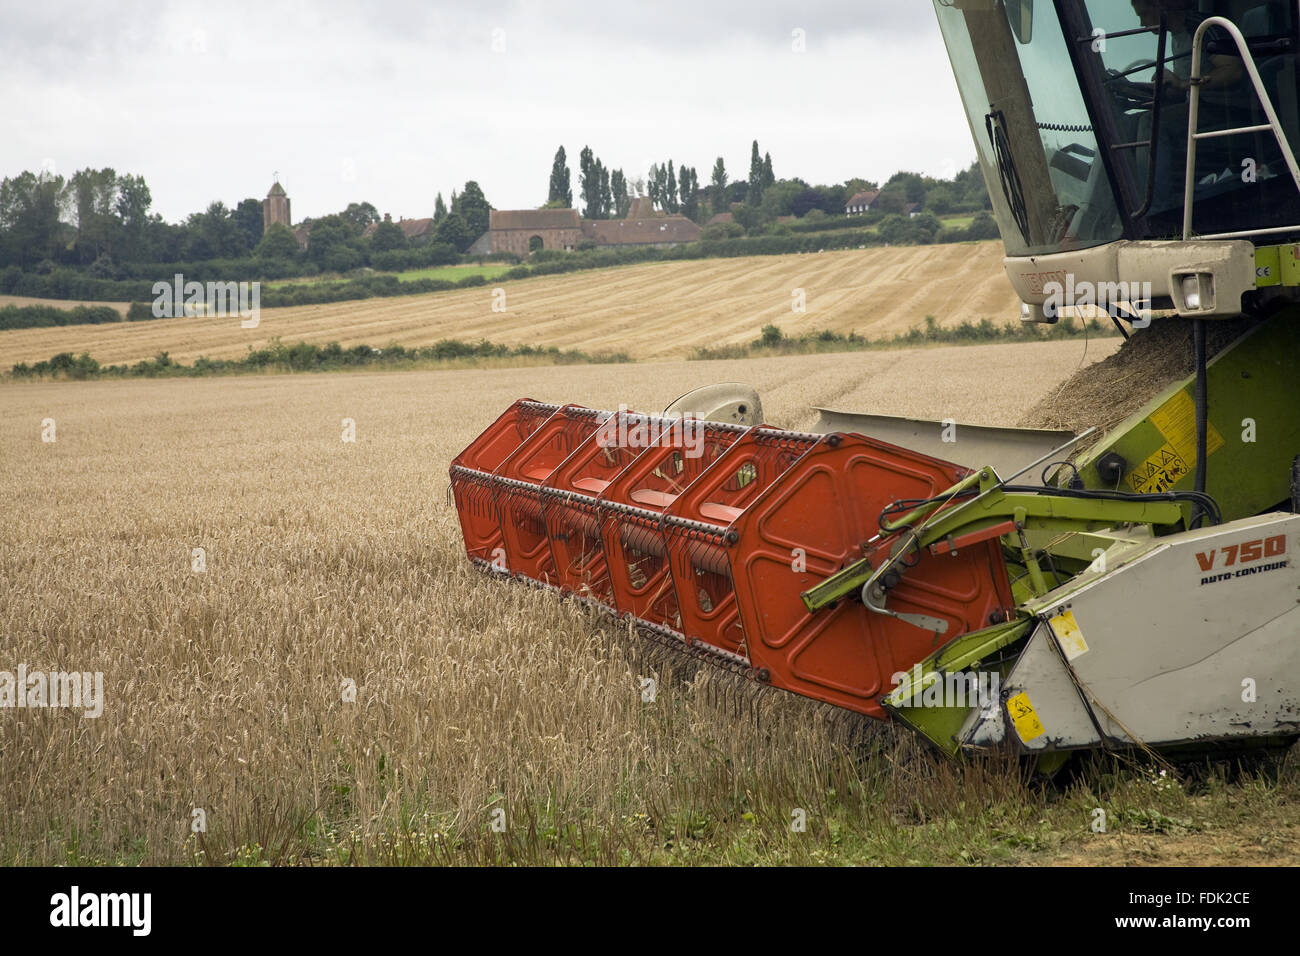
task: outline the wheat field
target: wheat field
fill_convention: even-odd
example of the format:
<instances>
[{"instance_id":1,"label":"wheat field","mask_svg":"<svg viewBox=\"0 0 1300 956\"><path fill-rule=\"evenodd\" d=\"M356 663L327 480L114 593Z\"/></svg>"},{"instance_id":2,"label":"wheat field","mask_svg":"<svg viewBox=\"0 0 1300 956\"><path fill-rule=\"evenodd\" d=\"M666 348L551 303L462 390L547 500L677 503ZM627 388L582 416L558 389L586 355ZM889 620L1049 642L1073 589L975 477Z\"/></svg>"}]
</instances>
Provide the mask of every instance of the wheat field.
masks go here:
<instances>
[{"instance_id":1,"label":"wheat field","mask_svg":"<svg viewBox=\"0 0 1300 956\"><path fill-rule=\"evenodd\" d=\"M183 318L107 325L0 331L0 369L47 359L57 352L89 353L103 364L133 363L167 351L173 360L190 364L198 357L237 358L278 338L286 342L421 346L445 339L548 346L594 353L624 352L637 359L687 357L698 347L749 343L771 322L792 335L825 329L880 338L921 326L928 314L947 324L988 319L1000 326L1019 317L1019 302L1002 269L1003 246L998 241L939 246L888 247L809 254L656 263L491 283L483 287L422 295L263 310L258 329L242 330L239 319ZM505 290L505 312L493 310L495 288ZM807 312L794 313L796 289L803 290Z\"/></svg>"},{"instance_id":2,"label":"wheat field","mask_svg":"<svg viewBox=\"0 0 1300 956\"><path fill-rule=\"evenodd\" d=\"M761 384L771 422L804 428L814 402L994 424L1009 419L1098 352L1098 343L1058 342L710 363L5 385L1 424L0 669L102 671L105 709L98 719L63 710L0 710L0 863L183 864L512 863L959 863L1116 861L1297 862L1296 787L1239 782L1199 790L1135 772L1047 791L996 762L951 767L903 743L873 756L851 746L854 728L783 694L756 710L707 675L677 679L614 625L543 593L486 579L468 566L446 490L449 460L516 397L657 409L693 385L736 379ZM1099 838L1088 829L1097 804L1117 815L1112 835ZM640 679L661 679L658 698L642 702ZM791 829L795 810L806 814L806 830ZM355 425L355 442L343 442L346 418Z\"/></svg>"}]
</instances>

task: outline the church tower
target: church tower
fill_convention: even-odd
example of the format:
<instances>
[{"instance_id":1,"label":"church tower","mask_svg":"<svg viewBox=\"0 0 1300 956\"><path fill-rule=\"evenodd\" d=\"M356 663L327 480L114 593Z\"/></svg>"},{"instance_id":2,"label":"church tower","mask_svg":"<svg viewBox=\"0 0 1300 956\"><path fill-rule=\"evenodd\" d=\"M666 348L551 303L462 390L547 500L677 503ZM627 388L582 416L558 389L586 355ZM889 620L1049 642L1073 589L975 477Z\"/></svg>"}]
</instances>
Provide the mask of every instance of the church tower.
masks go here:
<instances>
[{"instance_id":1,"label":"church tower","mask_svg":"<svg viewBox=\"0 0 1300 956\"><path fill-rule=\"evenodd\" d=\"M273 224L282 223L287 227L291 226L290 201L285 191L277 180L271 188L262 204L264 225L264 231L269 229Z\"/></svg>"}]
</instances>

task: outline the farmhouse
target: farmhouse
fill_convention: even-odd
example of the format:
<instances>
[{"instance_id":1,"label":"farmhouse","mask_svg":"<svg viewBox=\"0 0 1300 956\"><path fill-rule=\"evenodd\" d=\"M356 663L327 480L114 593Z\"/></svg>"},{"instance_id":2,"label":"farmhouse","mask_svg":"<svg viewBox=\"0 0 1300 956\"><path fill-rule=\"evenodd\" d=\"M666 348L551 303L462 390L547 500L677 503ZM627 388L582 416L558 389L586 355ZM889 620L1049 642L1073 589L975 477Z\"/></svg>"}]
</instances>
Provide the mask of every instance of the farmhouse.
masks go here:
<instances>
[{"instance_id":1,"label":"farmhouse","mask_svg":"<svg viewBox=\"0 0 1300 956\"><path fill-rule=\"evenodd\" d=\"M656 214L649 200L643 197L635 200L628 218L620 220L582 220L575 209L552 209L491 211L489 232L471 247L470 253L508 252L524 256L537 249L553 249L573 251L581 240L590 240L601 246L668 246L699 240L701 230L697 224L684 216Z\"/></svg>"},{"instance_id":2,"label":"farmhouse","mask_svg":"<svg viewBox=\"0 0 1300 956\"><path fill-rule=\"evenodd\" d=\"M422 241L431 237L434 230L434 220L430 218L410 219L400 218L397 224L401 229L407 241ZM370 223L363 232L363 236L369 236L373 234L378 225L377 223ZM385 214L384 221L391 222L391 214Z\"/></svg>"},{"instance_id":3,"label":"farmhouse","mask_svg":"<svg viewBox=\"0 0 1300 956\"><path fill-rule=\"evenodd\" d=\"M537 210L491 210L489 224L490 253L508 252L523 256L538 248L573 251L582 237L582 224L576 209L535 209Z\"/></svg>"},{"instance_id":4,"label":"farmhouse","mask_svg":"<svg viewBox=\"0 0 1300 956\"><path fill-rule=\"evenodd\" d=\"M845 209L846 215L861 215L867 213L880 195L880 190L857 192L847 203Z\"/></svg>"}]
</instances>

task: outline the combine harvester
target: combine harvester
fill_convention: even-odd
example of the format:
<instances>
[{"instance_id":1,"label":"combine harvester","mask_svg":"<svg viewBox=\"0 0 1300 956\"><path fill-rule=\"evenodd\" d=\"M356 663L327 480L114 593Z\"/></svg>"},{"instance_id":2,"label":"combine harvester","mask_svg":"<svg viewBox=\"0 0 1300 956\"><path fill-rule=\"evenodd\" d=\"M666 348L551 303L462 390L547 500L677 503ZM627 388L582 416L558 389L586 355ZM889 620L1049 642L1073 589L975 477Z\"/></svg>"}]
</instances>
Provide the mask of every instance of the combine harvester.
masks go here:
<instances>
[{"instance_id":1,"label":"combine harvester","mask_svg":"<svg viewBox=\"0 0 1300 956\"><path fill-rule=\"evenodd\" d=\"M1190 377L1166 385L1153 365L1114 383L1114 405L1147 399L1138 412L1104 433L959 426L956 445L942 442L943 425L823 410L820 434L795 433L763 425L758 395L739 386L712 386L681 398L661 416L518 400L453 462L450 474L469 557L486 568L533 581L614 613L666 644L770 686L913 729L947 754L1012 750L1050 771L1077 750L1141 748L1184 753L1285 744L1300 734L1300 251L1300 83L1300 4L1289 2L1189 3L1110 0L937 0L936 8L1007 250L1006 273L1022 298L1024 321L1054 322L1063 309L1101 306L1139 354L1165 330L1191 326ZM942 460L943 449L962 451L963 466Z\"/></svg>"}]
</instances>

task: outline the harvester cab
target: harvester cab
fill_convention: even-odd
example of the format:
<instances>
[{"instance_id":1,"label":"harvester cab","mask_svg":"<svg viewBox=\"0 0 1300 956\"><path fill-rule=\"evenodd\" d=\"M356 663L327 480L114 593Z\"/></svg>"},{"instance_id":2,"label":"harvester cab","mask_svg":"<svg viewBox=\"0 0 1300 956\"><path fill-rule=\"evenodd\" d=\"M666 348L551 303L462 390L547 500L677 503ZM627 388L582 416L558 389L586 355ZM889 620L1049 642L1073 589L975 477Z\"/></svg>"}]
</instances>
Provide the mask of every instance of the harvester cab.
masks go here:
<instances>
[{"instance_id":1,"label":"harvester cab","mask_svg":"<svg viewBox=\"0 0 1300 956\"><path fill-rule=\"evenodd\" d=\"M1192 318L1230 318L1277 297L1295 299L1300 265L1288 241L1300 233L1300 172L1293 152L1300 138L1297 98L1297 4L1288 0L1061 0L936 0L938 16L1007 251L1006 272L1024 302L1026 319L1054 322L1063 309L1094 307L1143 324L1155 310Z\"/></svg>"},{"instance_id":2,"label":"harvester cab","mask_svg":"<svg viewBox=\"0 0 1300 956\"><path fill-rule=\"evenodd\" d=\"M665 412L603 411L520 399L452 462L451 481L469 557L490 573L524 579L603 610L656 642L754 681L913 730L945 753L1013 751L1050 770L1076 750L1144 748L1174 751L1289 742L1300 733L1300 465L1300 406L1291 390L1300 370L1300 224L1298 3L1162 0L936 0L937 13L1006 248L1005 268L1031 322L1106 315L1139 347L1153 329L1192 326L1188 376L1143 383L1142 365L1115 389L1146 388L1137 412L1104 430L965 427L957 445L940 440L941 424L826 409L814 433L789 432L764 422L758 394L740 386L714 386L682 397ZM1058 400L1074 401L1067 381Z\"/></svg>"}]
</instances>

